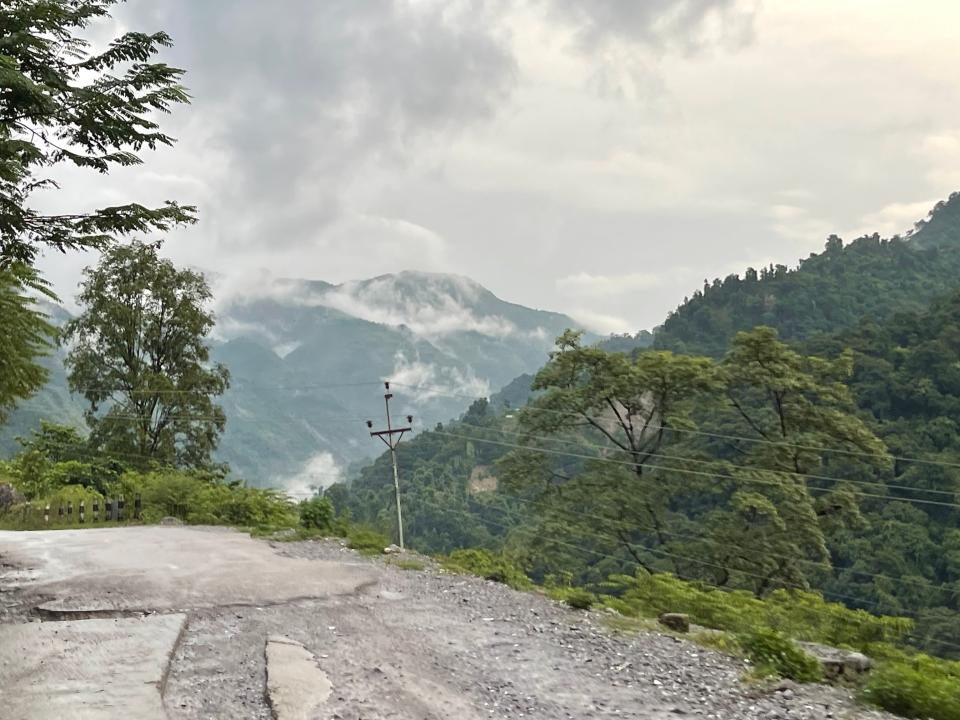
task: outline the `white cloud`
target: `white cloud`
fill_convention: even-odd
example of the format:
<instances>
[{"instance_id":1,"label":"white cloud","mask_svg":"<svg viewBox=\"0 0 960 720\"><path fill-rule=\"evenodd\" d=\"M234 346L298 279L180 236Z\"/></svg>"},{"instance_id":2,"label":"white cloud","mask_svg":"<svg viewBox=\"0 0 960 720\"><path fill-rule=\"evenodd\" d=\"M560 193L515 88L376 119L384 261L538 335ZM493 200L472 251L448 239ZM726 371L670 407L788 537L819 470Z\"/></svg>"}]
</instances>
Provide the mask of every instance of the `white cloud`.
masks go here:
<instances>
[{"instance_id":1,"label":"white cloud","mask_svg":"<svg viewBox=\"0 0 960 720\"><path fill-rule=\"evenodd\" d=\"M662 275L651 273L632 273L621 275L595 275L582 272L561 278L556 281L558 290L568 295L583 297L599 297L621 295L662 286L663 282Z\"/></svg>"},{"instance_id":2,"label":"white cloud","mask_svg":"<svg viewBox=\"0 0 960 720\"><path fill-rule=\"evenodd\" d=\"M432 363L426 363L417 358L410 359L398 352L394 359L394 367L389 378L382 378L394 382L418 402L422 402L441 397L457 397L462 396L472 398L489 397L491 390L489 380L477 377L471 368L463 370L453 367L440 367Z\"/></svg>"},{"instance_id":3,"label":"white cloud","mask_svg":"<svg viewBox=\"0 0 960 720\"><path fill-rule=\"evenodd\" d=\"M395 326L406 325L413 333L426 337L438 337L454 332L475 332L492 337L505 337L516 333L517 329L513 323L500 316L479 316L460 300L469 300L477 291L476 286L459 278L416 273L378 278L367 281L346 283L317 297L313 301L371 322Z\"/></svg>"},{"instance_id":4,"label":"white cloud","mask_svg":"<svg viewBox=\"0 0 960 720\"><path fill-rule=\"evenodd\" d=\"M303 500L316 494L317 490L331 486L343 479L343 471L330 452L325 451L316 454L307 460L299 471L289 476L275 478L272 483L273 486L284 491L294 500Z\"/></svg>"},{"instance_id":5,"label":"white cloud","mask_svg":"<svg viewBox=\"0 0 960 720\"><path fill-rule=\"evenodd\" d=\"M861 220L859 226L847 231L846 235L850 240L867 234L879 233L883 237L907 234L918 221L924 219L940 198L933 198L916 202L900 202L888 204L877 211L866 215Z\"/></svg>"},{"instance_id":6,"label":"white cloud","mask_svg":"<svg viewBox=\"0 0 960 720\"><path fill-rule=\"evenodd\" d=\"M586 309L576 309L571 314L572 318L588 329L599 334L624 333L632 333L638 330L630 321L624 318L606 314L594 312Z\"/></svg>"}]
</instances>

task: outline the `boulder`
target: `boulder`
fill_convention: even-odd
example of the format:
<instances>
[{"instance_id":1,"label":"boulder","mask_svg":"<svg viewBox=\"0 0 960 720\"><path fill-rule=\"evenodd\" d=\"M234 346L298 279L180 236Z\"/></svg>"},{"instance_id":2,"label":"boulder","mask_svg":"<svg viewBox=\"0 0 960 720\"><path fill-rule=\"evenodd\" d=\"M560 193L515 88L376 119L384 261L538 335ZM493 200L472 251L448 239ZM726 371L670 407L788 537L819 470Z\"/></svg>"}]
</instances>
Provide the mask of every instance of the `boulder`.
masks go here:
<instances>
[{"instance_id":1,"label":"boulder","mask_svg":"<svg viewBox=\"0 0 960 720\"><path fill-rule=\"evenodd\" d=\"M805 652L817 659L823 670L826 680L854 679L870 670L873 664L871 659L865 655L855 651L845 650L821 644L808 642L798 642L797 645Z\"/></svg>"},{"instance_id":2,"label":"boulder","mask_svg":"<svg viewBox=\"0 0 960 720\"><path fill-rule=\"evenodd\" d=\"M690 626L689 615L681 613L665 613L660 615L658 619L661 624L668 628L677 632L684 633L689 632Z\"/></svg>"},{"instance_id":3,"label":"boulder","mask_svg":"<svg viewBox=\"0 0 960 720\"><path fill-rule=\"evenodd\" d=\"M383 553L388 555L397 554L403 552L401 548L395 544L391 544L383 549Z\"/></svg>"}]
</instances>

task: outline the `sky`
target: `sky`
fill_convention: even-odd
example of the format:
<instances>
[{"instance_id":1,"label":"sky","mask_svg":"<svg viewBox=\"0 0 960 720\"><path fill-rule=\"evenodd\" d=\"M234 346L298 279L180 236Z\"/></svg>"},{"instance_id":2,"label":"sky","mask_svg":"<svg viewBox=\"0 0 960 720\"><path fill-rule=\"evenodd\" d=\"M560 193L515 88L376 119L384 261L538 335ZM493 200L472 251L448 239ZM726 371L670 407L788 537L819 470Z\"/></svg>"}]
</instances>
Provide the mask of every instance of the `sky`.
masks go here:
<instances>
[{"instance_id":1,"label":"sky","mask_svg":"<svg viewBox=\"0 0 960 720\"><path fill-rule=\"evenodd\" d=\"M173 149L144 154L144 165L102 176L79 171L57 171L62 190L42 202L59 209L172 199L199 206L200 224L170 233L164 251L177 261L257 283L267 276L345 281L409 269L466 274L508 301L569 314L596 332L632 332L653 327L707 279L775 262L790 265L821 248L831 232L850 240L866 232L902 233L960 185L960 84L955 82L960 5L948 0L643 0L165 0L128 0L110 23L91 29L95 43L127 30L168 31L176 44L161 59L183 69L194 102L163 118L163 126L180 140ZM89 256L46 256L42 265L66 301L75 295L80 269Z\"/></svg>"}]
</instances>

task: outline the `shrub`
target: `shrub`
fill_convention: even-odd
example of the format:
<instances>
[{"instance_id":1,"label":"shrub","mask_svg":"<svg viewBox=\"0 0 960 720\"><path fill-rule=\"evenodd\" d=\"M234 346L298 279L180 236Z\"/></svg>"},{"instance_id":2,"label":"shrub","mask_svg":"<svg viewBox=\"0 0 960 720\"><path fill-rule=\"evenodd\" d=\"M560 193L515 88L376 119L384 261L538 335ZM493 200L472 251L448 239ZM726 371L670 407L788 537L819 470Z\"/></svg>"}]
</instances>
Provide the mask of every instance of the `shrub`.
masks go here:
<instances>
[{"instance_id":1,"label":"shrub","mask_svg":"<svg viewBox=\"0 0 960 720\"><path fill-rule=\"evenodd\" d=\"M329 498L316 496L299 504L300 524L305 528L328 532L332 532L334 525L335 514L333 505Z\"/></svg>"},{"instance_id":2,"label":"shrub","mask_svg":"<svg viewBox=\"0 0 960 720\"><path fill-rule=\"evenodd\" d=\"M895 660L882 663L871 675L863 692L863 699L895 714L910 718L928 718L932 720L960 720L960 663L939 660L923 655L919 655L913 658L901 661Z\"/></svg>"},{"instance_id":3,"label":"shrub","mask_svg":"<svg viewBox=\"0 0 960 720\"><path fill-rule=\"evenodd\" d=\"M412 558L403 558L396 561L394 564L401 569L413 571L421 571L425 569L425 565L422 561Z\"/></svg>"},{"instance_id":4,"label":"shrub","mask_svg":"<svg viewBox=\"0 0 960 720\"><path fill-rule=\"evenodd\" d=\"M128 497L136 492L142 493L144 518L149 522L154 522L165 516L175 516L193 524L232 525L242 527L283 528L296 527L300 522L294 507L286 497L273 490L245 487L239 484L227 484L198 473L171 471L160 471L143 475L127 474L120 480Z\"/></svg>"},{"instance_id":5,"label":"shrub","mask_svg":"<svg viewBox=\"0 0 960 720\"><path fill-rule=\"evenodd\" d=\"M686 613L695 624L736 633L748 633L760 627L780 629L785 634L800 640L863 648L872 643L898 641L908 634L914 625L909 618L876 616L862 610L852 610L838 603L827 602L817 593L779 590L762 600L745 591L727 591L682 580L668 574L652 574L640 570L635 576L620 575L611 577L604 589L615 597L606 603L626 615L656 617L665 612Z\"/></svg>"},{"instance_id":6,"label":"shrub","mask_svg":"<svg viewBox=\"0 0 960 720\"><path fill-rule=\"evenodd\" d=\"M818 661L804 652L789 638L776 630L762 628L738 637L740 646L759 671L765 674L774 674L800 682L816 682L822 679L822 671Z\"/></svg>"},{"instance_id":7,"label":"shrub","mask_svg":"<svg viewBox=\"0 0 960 720\"><path fill-rule=\"evenodd\" d=\"M389 545L389 541L385 536L378 532L369 528L360 526L356 526L349 529L347 536L348 546L364 555L375 555L382 554L384 548Z\"/></svg>"},{"instance_id":8,"label":"shrub","mask_svg":"<svg viewBox=\"0 0 960 720\"><path fill-rule=\"evenodd\" d=\"M503 555L494 555L487 550L479 549L459 549L452 552L443 562L444 567L451 570L479 576L489 580L505 584L515 589L527 589L533 586L531 581L517 565Z\"/></svg>"},{"instance_id":9,"label":"shrub","mask_svg":"<svg viewBox=\"0 0 960 720\"><path fill-rule=\"evenodd\" d=\"M593 606L597 599L594 594L581 588L572 588L564 592L563 601L572 608L583 610L589 610Z\"/></svg>"}]
</instances>

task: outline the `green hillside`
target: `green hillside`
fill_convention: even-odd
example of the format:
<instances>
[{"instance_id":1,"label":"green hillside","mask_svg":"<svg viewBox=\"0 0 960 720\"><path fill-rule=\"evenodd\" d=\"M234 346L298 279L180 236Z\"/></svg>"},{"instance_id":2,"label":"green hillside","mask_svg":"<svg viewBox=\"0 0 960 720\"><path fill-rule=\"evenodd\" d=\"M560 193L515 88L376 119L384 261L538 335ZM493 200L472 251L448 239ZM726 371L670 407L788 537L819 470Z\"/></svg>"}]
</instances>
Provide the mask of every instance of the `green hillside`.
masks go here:
<instances>
[{"instance_id":1,"label":"green hillside","mask_svg":"<svg viewBox=\"0 0 960 720\"><path fill-rule=\"evenodd\" d=\"M488 402L476 402L462 418L414 438L400 449L408 541L431 553L478 546L509 557L539 582L570 581L603 592L607 577L642 568L763 595L777 588L812 588L851 607L914 618L912 642L940 655L960 657L960 319L960 196L952 195L905 239L863 238L845 247L837 240L792 271L782 267L716 283L682 306L658 331L654 350L643 352L643 338L614 338L584 352L583 365L564 367L551 360L537 377L521 376ZM392 531L392 483L388 458L384 455L332 495L361 519ZM638 450L630 450L617 411L640 417L670 381L678 384L677 400L658 416L668 432L637 435ZM596 402L594 421L565 425L554 422L592 397ZM780 341L764 330L736 338L737 332L766 324L780 331ZM633 392L634 404L620 398Z\"/></svg>"},{"instance_id":2,"label":"green hillside","mask_svg":"<svg viewBox=\"0 0 960 720\"><path fill-rule=\"evenodd\" d=\"M543 364L555 336L574 323L569 317L506 302L467 277L426 273L404 272L340 285L308 280L280 280L267 287L251 288L251 294L216 297L218 313L212 359L229 367L232 384L221 400L228 421L216 458L231 465L234 475L261 486L285 486L302 491L334 481L339 470L374 455L378 450L367 434L364 419L382 419L382 379L397 381L395 409L398 414L413 413L426 427L461 413L473 397L487 394ZM20 449L15 438L27 435L43 420L84 428L81 403L68 393L61 352L47 358L51 382L33 398L22 404L0 430L0 453L8 457ZM60 307L46 308L59 324L70 318ZM213 275L214 290L223 278Z\"/></svg>"},{"instance_id":3,"label":"green hillside","mask_svg":"<svg viewBox=\"0 0 960 720\"><path fill-rule=\"evenodd\" d=\"M956 193L940 204L905 238L882 239L879 235L864 236L846 245L836 236L829 237L824 251L804 259L794 269L783 265L747 270L742 276L732 275L705 285L673 312L656 332L655 344L657 348L718 356L736 332L760 325L776 327L784 339L799 340L852 327L865 316L881 321L900 311L922 311L933 298L954 289L960 276L960 193Z\"/></svg>"}]
</instances>

